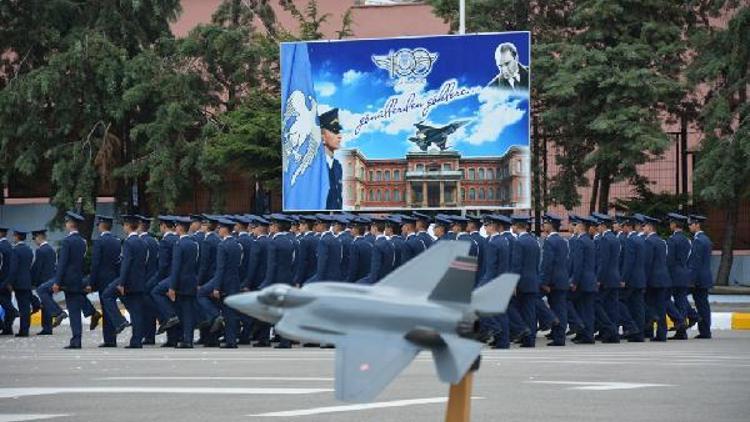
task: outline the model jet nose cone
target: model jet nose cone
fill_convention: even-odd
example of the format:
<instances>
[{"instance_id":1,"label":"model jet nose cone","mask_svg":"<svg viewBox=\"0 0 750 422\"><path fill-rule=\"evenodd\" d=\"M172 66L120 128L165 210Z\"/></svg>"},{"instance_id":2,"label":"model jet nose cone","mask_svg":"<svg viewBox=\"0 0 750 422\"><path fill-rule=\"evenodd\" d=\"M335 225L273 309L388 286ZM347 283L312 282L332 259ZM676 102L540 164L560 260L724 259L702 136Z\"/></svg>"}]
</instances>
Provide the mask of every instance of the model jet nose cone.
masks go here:
<instances>
[{"instance_id":1,"label":"model jet nose cone","mask_svg":"<svg viewBox=\"0 0 750 422\"><path fill-rule=\"evenodd\" d=\"M245 314L252 314L253 311L258 309L260 305L257 299L257 292L250 292L248 293L242 293L229 296L224 299L224 304L236 310Z\"/></svg>"}]
</instances>

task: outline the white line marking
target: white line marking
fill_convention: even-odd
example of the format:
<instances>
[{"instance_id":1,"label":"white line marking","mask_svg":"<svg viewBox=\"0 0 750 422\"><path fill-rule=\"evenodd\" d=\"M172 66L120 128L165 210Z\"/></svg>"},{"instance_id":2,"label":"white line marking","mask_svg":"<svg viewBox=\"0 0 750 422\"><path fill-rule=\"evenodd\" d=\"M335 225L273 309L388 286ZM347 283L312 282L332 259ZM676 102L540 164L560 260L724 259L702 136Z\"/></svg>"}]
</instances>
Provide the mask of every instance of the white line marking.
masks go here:
<instances>
[{"instance_id":1,"label":"white line marking","mask_svg":"<svg viewBox=\"0 0 750 422\"><path fill-rule=\"evenodd\" d=\"M69 416L70 415L64 414L53 415L51 414L0 414L0 422L19 422L39 420L46 419Z\"/></svg>"},{"instance_id":2,"label":"white line marking","mask_svg":"<svg viewBox=\"0 0 750 422\"><path fill-rule=\"evenodd\" d=\"M94 393L115 394L200 394L225 395L293 395L332 392L334 389L318 388L243 388L173 387L82 387L60 388L52 387L48 388L0 388L0 399L30 396L65 394L90 394Z\"/></svg>"},{"instance_id":3,"label":"white line marking","mask_svg":"<svg viewBox=\"0 0 750 422\"><path fill-rule=\"evenodd\" d=\"M226 381L237 380L242 381L246 380L253 381L332 381L335 379L331 377L262 377L258 376L254 377L250 376L246 377L241 376L237 377L207 376L183 377L172 377L168 376L164 377L151 377L145 376L141 377L135 376L126 376L118 377L109 377L93 378L93 380L219 380Z\"/></svg>"},{"instance_id":4,"label":"white line marking","mask_svg":"<svg viewBox=\"0 0 750 422\"><path fill-rule=\"evenodd\" d=\"M356 411L385 408L398 407L427 404L437 404L447 402L447 398L443 397L431 398L402 400L361 404L334 406L313 408L256 414L246 415L252 417L284 417L307 416L320 414ZM479 400L484 399L484 397L472 397L472 400Z\"/></svg>"},{"instance_id":5,"label":"white line marking","mask_svg":"<svg viewBox=\"0 0 750 422\"><path fill-rule=\"evenodd\" d=\"M527 383L561 385L570 385L577 386L568 389L575 390L600 391L633 389L655 387L671 387L675 385L668 384L631 383L623 382L588 382L566 381L527 381Z\"/></svg>"}]
</instances>

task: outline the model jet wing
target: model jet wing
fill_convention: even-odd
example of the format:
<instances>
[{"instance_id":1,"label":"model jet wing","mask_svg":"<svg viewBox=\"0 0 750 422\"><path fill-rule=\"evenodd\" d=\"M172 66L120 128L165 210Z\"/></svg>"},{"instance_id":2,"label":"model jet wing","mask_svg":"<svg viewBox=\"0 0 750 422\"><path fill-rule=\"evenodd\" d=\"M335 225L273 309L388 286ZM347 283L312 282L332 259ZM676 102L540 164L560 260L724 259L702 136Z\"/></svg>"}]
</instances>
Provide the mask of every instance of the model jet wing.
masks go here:
<instances>
[{"instance_id":1,"label":"model jet wing","mask_svg":"<svg viewBox=\"0 0 750 422\"><path fill-rule=\"evenodd\" d=\"M438 285L444 285L447 289L449 286L444 277L453 264L458 261L459 257L463 258L467 256L471 246L469 242L461 241L442 241L437 243L405 264L393 271L378 283L375 288L390 287L404 290L415 296L424 297L430 296ZM472 285L467 291L470 297Z\"/></svg>"},{"instance_id":2,"label":"model jet wing","mask_svg":"<svg viewBox=\"0 0 750 422\"><path fill-rule=\"evenodd\" d=\"M505 273L485 284L473 291L471 300L472 308L476 311L479 316L484 316L505 313L510 300L515 290L519 277L517 274Z\"/></svg>"},{"instance_id":3,"label":"model jet wing","mask_svg":"<svg viewBox=\"0 0 750 422\"><path fill-rule=\"evenodd\" d=\"M403 338L392 335L378 335L374 333L350 335L343 340L336 343L336 399L352 402L364 402L373 400L414 358L418 353L420 349Z\"/></svg>"},{"instance_id":4,"label":"model jet wing","mask_svg":"<svg viewBox=\"0 0 750 422\"><path fill-rule=\"evenodd\" d=\"M457 335L448 335L444 334L441 336L446 345L432 349L433 357L438 376L442 382L453 384L457 384L466 373L479 355L483 344L474 340L461 337Z\"/></svg>"}]
</instances>

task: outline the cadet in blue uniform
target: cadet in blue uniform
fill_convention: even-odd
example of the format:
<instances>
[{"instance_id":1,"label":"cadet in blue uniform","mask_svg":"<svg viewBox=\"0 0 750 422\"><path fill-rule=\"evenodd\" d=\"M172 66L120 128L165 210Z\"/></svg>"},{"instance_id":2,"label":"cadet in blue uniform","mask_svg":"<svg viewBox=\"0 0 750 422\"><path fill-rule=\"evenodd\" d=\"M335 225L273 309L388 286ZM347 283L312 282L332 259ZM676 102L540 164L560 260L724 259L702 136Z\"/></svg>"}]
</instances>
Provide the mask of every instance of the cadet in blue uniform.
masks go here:
<instances>
[{"instance_id":1,"label":"cadet in blue uniform","mask_svg":"<svg viewBox=\"0 0 750 422\"><path fill-rule=\"evenodd\" d=\"M710 261L712 248L712 243L710 239L702 230L701 225L707 219L703 216L697 215L689 215L689 228L694 237L691 247L691 251L688 262L688 266L691 272L691 276L693 284L692 291L692 295L697 311L698 317L696 317L699 334L694 338L703 339L711 339L711 311L708 299L708 292L713 286L713 277L711 271Z\"/></svg>"},{"instance_id":2,"label":"cadet in blue uniform","mask_svg":"<svg viewBox=\"0 0 750 422\"><path fill-rule=\"evenodd\" d=\"M242 257L242 247L231 234L235 224L232 220L219 219L219 236L221 240L216 249L216 269L211 279L198 289L197 299L207 318L211 334L216 335L223 327L225 331L225 342L219 346L223 348L236 348L239 325L239 319L236 311L222 304L223 298L240 292L240 265Z\"/></svg>"},{"instance_id":3,"label":"cadet in blue uniform","mask_svg":"<svg viewBox=\"0 0 750 422\"><path fill-rule=\"evenodd\" d=\"M409 216L401 216L401 223L402 225L401 230L404 237L406 254L402 253L402 260L401 264L403 265L406 261L404 261L405 256L408 256L408 259L412 259L426 250L427 247L423 240L417 236L416 229L416 218Z\"/></svg>"},{"instance_id":4,"label":"cadet in blue uniform","mask_svg":"<svg viewBox=\"0 0 750 422\"><path fill-rule=\"evenodd\" d=\"M14 231L15 243L12 254L11 263L9 270L9 286L14 293L18 309L20 323L19 332L14 336L19 337L28 337L30 324L31 312L32 282L31 268L34 255L32 250L25 242L28 232L27 230L15 229Z\"/></svg>"},{"instance_id":5,"label":"cadet in blue uniform","mask_svg":"<svg viewBox=\"0 0 750 422\"><path fill-rule=\"evenodd\" d=\"M13 335L13 320L17 317L17 313L12 303L12 295L9 276L10 276L10 266L12 258L12 254L13 246L7 238L8 227L2 226L0 229L0 304L4 312L4 317L2 335Z\"/></svg>"},{"instance_id":6,"label":"cadet in blue uniform","mask_svg":"<svg viewBox=\"0 0 750 422\"><path fill-rule=\"evenodd\" d=\"M53 311L53 326L58 325L66 316L52 298L52 294L64 290L66 306L69 314L72 336L69 344L65 349L81 349L82 323L82 309L85 298L83 279L83 273L84 259L87 247L86 242L78 232L78 225L85 220L82 216L69 210L66 214L66 229L69 233L61 242L57 267L57 271L51 281L51 285L49 289L44 286L37 291L44 306Z\"/></svg>"},{"instance_id":7,"label":"cadet in blue uniform","mask_svg":"<svg viewBox=\"0 0 750 422\"><path fill-rule=\"evenodd\" d=\"M34 260L31 268L32 276L32 283L36 291L37 289L53 277L56 271L56 263L57 259L55 250L48 243L46 237L46 229L39 229L31 232L37 247ZM52 315L49 310L42 306L41 312L41 320L42 330L37 335L52 335Z\"/></svg>"},{"instance_id":8,"label":"cadet in blue uniform","mask_svg":"<svg viewBox=\"0 0 750 422\"><path fill-rule=\"evenodd\" d=\"M646 216L646 222L644 226L645 240L646 245L644 257L647 281L647 294L646 298L649 311L649 316L646 321L646 334L653 341L665 342L667 338L666 309L671 281L667 266L667 243L657 235L658 219ZM654 321L658 324L655 337L654 335L652 325Z\"/></svg>"},{"instance_id":9,"label":"cadet in blue uniform","mask_svg":"<svg viewBox=\"0 0 750 422\"><path fill-rule=\"evenodd\" d=\"M484 220L485 230L489 236L485 253L485 270L482 277L479 281L478 286L481 286L491 281L495 278L510 271L510 249L508 241L501 233L506 217L495 215L485 215ZM489 333L493 338L492 347L499 349L506 349L510 347L510 326L508 313L506 313L480 320L480 324L484 326L481 329Z\"/></svg>"},{"instance_id":10,"label":"cadet in blue uniform","mask_svg":"<svg viewBox=\"0 0 750 422\"><path fill-rule=\"evenodd\" d=\"M147 300L152 313L158 317L160 324L155 334L167 333L167 340L161 347L176 347L180 334L178 325L179 320L173 307L165 299L170 288L170 281L171 267L174 261L173 256L175 246L179 238L176 232L177 217L163 215L158 217L162 236L158 243L159 248L158 257L158 268L156 273L151 279L147 288L148 293ZM146 337L151 334L147 332Z\"/></svg>"},{"instance_id":11,"label":"cadet in blue uniform","mask_svg":"<svg viewBox=\"0 0 750 422\"><path fill-rule=\"evenodd\" d=\"M107 216L97 215L99 239L93 242L91 272L87 282L87 291L98 291L100 295L100 303L104 290L119 276L121 252L121 240L111 233L114 218ZM102 327L103 343L98 347L116 347L116 327L115 322L107 312L104 306L101 306L102 313L95 312L91 320L90 330L96 328L95 318L98 314L103 316L104 322Z\"/></svg>"},{"instance_id":12,"label":"cadet in blue uniform","mask_svg":"<svg viewBox=\"0 0 750 422\"><path fill-rule=\"evenodd\" d=\"M216 261L217 247L220 242L220 238L216 232L218 221L218 217L211 215L203 214L202 229L204 233L203 239L199 242L200 246L199 261L200 259L198 278L199 287L207 283L214 275L216 268ZM206 346L217 347L219 346L216 336L210 335L209 328L206 324L200 323L198 326L200 334L197 344L202 344ZM197 306L195 320L198 321L206 321L207 317L204 315L202 306Z\"/></svg>"},{"instance_id":13,"label":"cadet in blue uniform","mask_svg":"<svg viewBox=\"0 0 750 422\"><path fill-rule=\"evenodd\" d=\"M482 226L482 218L477 215L467 215L468 222L467 225L467 231L477 245L477 262L476 283L482 278L484 270L484 257L487 241L480 233Z\"/></svg>"},{"instance_id":14,"label":"cadet in blue uniform","mask_svg":"<svg viewBox=\"0 0 750 422\"><path fill-rule=\"evenodd\" d=\"M281 214L275 214L271 216L272 222L270 229L272 238L268 246L268 251L266 272L266 276L260 287L261 289L274 284L284 284L291 285L293 281L293 271L294 247L293 243L288 236L288 231L290 226L290 222L288 218ZM289 340L282 338L276 348L291 348L291 343Z\"/></svg>"},{"instance_id":15,"label":"cadet in blue uniform","mask_svg":"<svg viewBox=\"0 0 750 422\"><path fill-rule=\"evenodd\" d=\"M687 340L687 317L694 314L687 298L689 285L691 284L691 273L688 267L688 260L691 248L691 244L684 232L687 217L677 213L669 213L667 217L672 234L667 241L667 265L672 283L671 293L672 299L667 301L667 313L674 322L676 333L669 339L674 340Z\"/></svg>"},{"instance_id":16,"label":"cadet in blue uniform","mask_svg":"<svg viewBox=\"0 0 750 422\"><path fill-rule=\"evenodd\" d=\"M319 115L319 121L321 129L321 139L324 147L326 161L329 174L329 190L326 201L326 210L341 210L343 206L342 193L343 195L342 182L343 171L340 162L334 157L335 151L341 147L342 136L341 135L342 127L339 122L338 108L334 108Z\"/></svg>"},{"instance_id":17,"label":"cadet in blue uniform","mask_svg":"<svg viewBox=\"0 0 750 422\"><path fill-rule=\"evenodd\" d=\"M387 238L385 234L387 219L382 217L372 217L370 225L370 231L375 239L374 244L371 249L371 261L369 265L369 272L356 283L365 284L375 284L391 272L394 268L396 260L394 245Z\"/></svg>"},{"instance_id":18,"label":"cadet in blue uniform","mask_svg":"<svg viewBox=\"0 0 750 422\"><path fill-rule=\"evenodd\" d=\"M316 272L306 283L321 281L342 281L343 245L339 238L329 230L326 230L321 233L318 243L317 254L317 265ZM315 215L324 227L332 223L334 218L324 214Z\"/></svg>"},{"instance_id":19,"label":"cadet in blue uniform","mask_svg":"<svg viewBox=\"0 0 750 422\"><path fill-rule=\"evenodd\" d=\"M155 345L156 323L157 316L151 300L150 293L160 278L158 277L159 261L159 254L160 248L159 243L149 232L153 220L147 216L139 215L140 222L139 229L139 237L143 240L146 245L147 250L146 259L146 265L143 303L143 331L144 337L143 344L150 345Z\"/></svg>"},{"instance_id":20,"label":"cadet in blue uniform","mask_svg":"<svg viewBox=\"0 0 750 422\"><path fill-rule=\"evenodd\" d=\"M625 235L625 243L622 251L623 261L621 274L625 287L623 299L627 307L634 326L629 329L626 336L629 342L644 342L646 275L644 257L645 239L638 235L638 229L643 221L637 216L631 216L622 223L622 228Z\"/></svg>"},{"instance_id":21,"label":"cadet in blue uniform","mask_svg":"<svg viewBox=\"0 0 750 422\"><path fill-rule=\"evenodd\" d=\"M550 307L559 320L558 324L553 326L551 330L551 341L548 345L553 346L565 346L565 331L568 325L567 316L567 296L570 286L568 274L569 266L569 248L567 242L559 233L561 218L549 213L544 215L544 230L547 234L543 247L541 278L541 283L549 287L548 299Z\"/></svg>"},{"instance_id":22,"label":"cadet in blue uniform","mask_svg":"<svg viewBox=\"0 0 750 422\"><path fill-rule=\"evenodd\" d=\"M536 333L536 320L535 303L538 297L539 287L539 273L540 251L539 244L527 231L529 223L529 217L521 216L512 216L513 228L517 238L512 250L511 263L511 272L521 275L517 287L518 307L525 323L529 329L530 333L522 339L521 347L535 347Z\"/></svg>"},{"instance_id":23,"label":"cadet in blue uniform","mask_svg":"<svg viewBox=\"0 0 750 422\"><path fill-rule=\"evenodd\" d=\"M571 252L571 284L576 297L576 309L583 323L583 328L572 341L578 344L594 344L596 294L598 290L596 278L596 249L590 234L590 227L597 222L589 217L579 217L576 227L576 241Z\"/></svg>"},{"instance_id":24,"label":"cadet in blue uniform","mask_svg":"<svg viewBox=\"0 0 750 422\"><path fill-rule=\"evenodd\" d=\"M404 239L401 235L401 218L397 215L392 215L387 217L385 228L385 234L388 239L394 246L394 269L399 267L404 262L410 258Z\"/></svg>"},{"instance_id":25,"label":"cadet in blue uniform","mask_svg":"<svg viewBox=\"0 0 750 422\"><path fill-rule=\"evenodd\" d=\"M600 300L609 322L601 321L605 331L602 336L605 343L619 343L619 297L621 278L619 273L620 247L620 242L612 230L612 219L608 216L600 214L596 216L599 220L599 225L601 236L597 256L597 280L600 285Z\"/></svg>"},{"instance_id":26,"label":"cadet in blue uniform","mask_svg":"<svg viewBox=\"0 0 750 422\"><path fill-rule=\"evenodd\" d=\"M180 338L175 347L185 349L193 348L193 340L195 324L194 320L196 303L198 262L199 247L197 242L188 233L191 219L182 217L176 218L176 233L179 238L173 247L172 262L170 266L168 298L174 303L174 307L182 332Z\"/></svg>"},{"instance_id":27,"label":"cadet in blue uniform","mask_svg":"<svg viewBox=\"0 0 750 422\"><path fill-rule=\"evenodd\" d=\"M348 217L344 215L338 215L333 217L333 233L341 244L342 253L341 266L341 271L340 280L344 281L348 279L349 261L350 259L351 247L353 240L352 234L347 229L348 224L349 226L350 221Z\"/></svg>"},{"instance_id":28,"label":"cadet in blue uniform","mask_svg":"<svg viewBox=\"0 0 750 422\"><path fill-rule=\"evenodd\" d=\"M476 241L473 237L466 232L469 220L465 217L459 216L452 216L451 220L453 223L453 229L456 234L456 240L470 242L471 245L469 251L469 256L477 257L479 252L478 245Z\"/></svg>"},{"instance_id":29,"label":"cadet in blue uniform","mask_svg":"<svg viewBox=\"0 0 750 422\"><path fill-rule=\"evenodd\" d=\"M296 259L296 271L294 281L295 286L302 286L306 280L310 278L315 274L317 265L317 258L316 254L319 238L313 229L317 220L315 216L310 215L300 217L300 233L298 253Z\"/></svg>"},{"instance_id":30,"label":"cadet in blue uniform","mask_svg":"<svg viewBox=\"0 0 750 422\"><path fill-rule=\"evenodd\" d=\"M413 217L416 218L416 233L418 237L422 242L425 246L425 248L429 248L434 243L434 239L428 232L429 227L431 223L431 218L429 215L419 212L413 212Z\"/></svg>"},{"instance_id":31,"label":"cadet in blue uniform","mask_svg":"<svg viewBox=\"0 0 750 422\"><path fill-rule=\"evenodd\" d=\"M355 237L351 245L349 260L349 269L347 273L347 282L354 283L366 277L370 274L370 270L372 262L373 245L364 238L365 231L372 221L368 218L364 217L356 217L352 220L354 235Z\"/></svg>"},{"instance_id":32,"label":"cadet in blue uniform","mask_svg":"<svg viewBox=\"0 0 750 422\"><path fill-rule=\"evenodd\" d=\"M583 330L584 324L577 311L575 305L577 298L577 294L573 289L573 285L570 283L570 290L567 295L567 313L569 330L565 335L577 334ZM568 274L569 282L572 276L573 262L573 257L574 251L577 246L578 236L576 232L576 227L580 222L580 217L571 213L568 219L568 227L571 234L568 239L569 256L568 263Z\"/></svg>"},{"instance_id":33,"label":"cadet in blue uniform","mask_svg":"<svg viewBox=\"0 0 750 422\"><path fill-rule=\"evenodd\" d=\"M441 214L435 216L433 228L433 233L436 238L435 242L443 240L449 240L448 232L450 228L451 224L451 219Z\"/></svg>"}]
</instances>

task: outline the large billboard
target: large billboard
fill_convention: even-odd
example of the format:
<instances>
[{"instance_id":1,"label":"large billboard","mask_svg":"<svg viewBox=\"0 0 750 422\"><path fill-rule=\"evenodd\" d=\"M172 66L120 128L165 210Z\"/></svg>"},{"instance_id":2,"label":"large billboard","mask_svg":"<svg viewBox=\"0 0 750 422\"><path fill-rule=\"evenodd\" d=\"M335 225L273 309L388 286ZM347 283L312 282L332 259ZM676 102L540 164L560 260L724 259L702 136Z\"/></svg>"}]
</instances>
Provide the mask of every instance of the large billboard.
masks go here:
<instances>
[{"instance_id":1,"label":"large billboard","mask_svg":"<svg viewBox=\"0 0 750 422\"><path fill-rule=\"evenodd\" d=\"M285 211L416 209L467 209L530 208L529 134L530 35L527 31L466 35L281 43L283 206Z\"/></svg>"}]
</instances>

